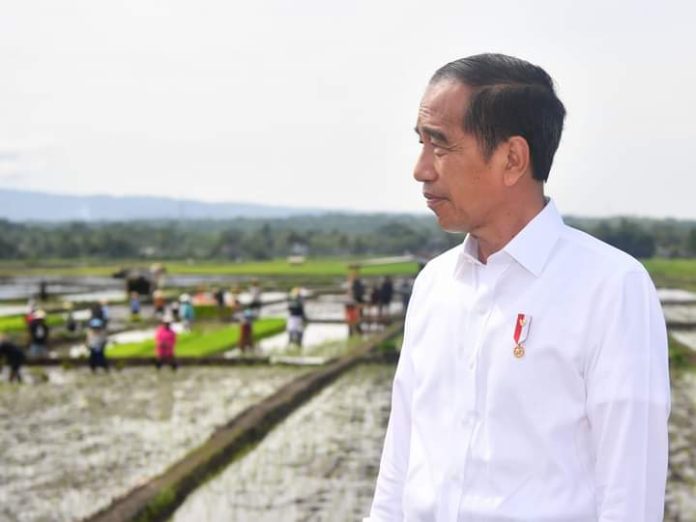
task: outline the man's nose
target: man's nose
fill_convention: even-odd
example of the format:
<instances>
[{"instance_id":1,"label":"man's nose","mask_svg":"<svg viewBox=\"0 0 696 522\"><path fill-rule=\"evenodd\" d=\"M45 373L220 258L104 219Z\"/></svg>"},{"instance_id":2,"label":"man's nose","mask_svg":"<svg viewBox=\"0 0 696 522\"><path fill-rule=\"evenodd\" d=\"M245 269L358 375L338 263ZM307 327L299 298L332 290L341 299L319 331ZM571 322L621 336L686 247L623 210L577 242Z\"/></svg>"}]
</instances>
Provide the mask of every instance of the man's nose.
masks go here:
<instances>
[{"instance_id":1,"label":"man's nose","mask_svg":"<svg viewBox=\"0 0 696 522\"><path fill-rule=\"evenodd\" d=\"M414 179L420 182L428 182L433 181L437 178L437 174L434 168L433 159L433 152L426 145L422 149L414 167L413 175Z\"/></svg>"}]
</instances>

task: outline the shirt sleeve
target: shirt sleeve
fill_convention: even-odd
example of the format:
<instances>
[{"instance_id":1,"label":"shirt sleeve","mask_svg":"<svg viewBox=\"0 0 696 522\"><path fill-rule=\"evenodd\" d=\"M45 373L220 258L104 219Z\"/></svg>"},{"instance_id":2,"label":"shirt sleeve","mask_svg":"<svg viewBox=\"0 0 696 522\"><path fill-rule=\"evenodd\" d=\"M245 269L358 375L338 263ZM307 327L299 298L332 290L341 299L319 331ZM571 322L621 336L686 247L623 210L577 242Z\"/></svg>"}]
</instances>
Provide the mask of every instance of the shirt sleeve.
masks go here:
<instances>
[{"instance_id":1,"label":"shirt sleeve","mask_svg":"<svg viewBox=\"0 0 696 522\"><path fill-rule=\"evenodd\" d=\"M658 297L647 273L636 270L618 278L619 284L612 289L611 303L601 310L604 328L586 374L587 396L587 412L591 428L591 437L595 458L594 467L598 520L602 522L657 522L663 520L664 502L668 457L668 419L670 407L670 395L666 328Z\"/></svg>"},{"instance_id":2,"label":"shirt sleeve","mask_svg":"<svg viewBox=\"0 0 696 522\"><path fill-rule=\"evenodd\" d=\"M404 520L403 505L403 494L409 462L411 430L411 413L414 378L413 364L411 359L412 341L409 318L417 308L415 297L408 308L403 342L392 390L391 411L387 429L375 492L369 518L364 518L362 522L399 522Z\"/></svg>"}]
</instances>

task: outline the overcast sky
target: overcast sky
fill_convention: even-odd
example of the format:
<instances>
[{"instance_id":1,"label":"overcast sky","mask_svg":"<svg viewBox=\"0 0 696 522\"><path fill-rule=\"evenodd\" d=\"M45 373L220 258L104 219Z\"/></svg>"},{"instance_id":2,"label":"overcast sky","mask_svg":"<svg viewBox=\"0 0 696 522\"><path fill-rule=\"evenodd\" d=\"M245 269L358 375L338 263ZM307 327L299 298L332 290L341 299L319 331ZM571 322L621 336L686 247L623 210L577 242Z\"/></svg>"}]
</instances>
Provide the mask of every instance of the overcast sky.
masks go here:
<instances>
[{"instance_id":1,"label":"overcast sky","mask_svg":"<svg viewBox=\"0 0 696 522\"><path fill-rule=\"evenodd\" d=\"M17 188L76 194L159 195L215 201L233 201L360 210L427 211L411 172L419 147L413 129L419 100L433 70L461 56L490 51L516 55L543 66L552 76L569 114L547 189L564 214L595 216L623 214L696 218L696 66L695 3L686 1L544 1L270 0L257 2L154 0L3 0L0 18L0 188Z\"/></svg>"}]
</instances>

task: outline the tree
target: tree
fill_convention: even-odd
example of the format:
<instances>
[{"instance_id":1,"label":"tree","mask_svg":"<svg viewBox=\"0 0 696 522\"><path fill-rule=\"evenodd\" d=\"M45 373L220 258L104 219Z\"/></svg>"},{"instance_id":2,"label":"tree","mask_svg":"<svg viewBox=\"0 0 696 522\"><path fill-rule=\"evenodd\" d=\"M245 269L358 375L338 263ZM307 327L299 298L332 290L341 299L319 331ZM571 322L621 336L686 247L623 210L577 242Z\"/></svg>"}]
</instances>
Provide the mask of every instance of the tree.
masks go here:
<instances>
[{"instance_id":1,"label":"tree","mask_svg":"<svg viewBox=\"0 0 696 522\"><path fill-rule=\"evenodd\" d=\"M637 258L649 258L653 256L655 252L655 242L652 236L645 231L638 225L625 219L621 219L618 225L613 227L605 224L596 228L594 232L595 236Z\"/></svg>"}]
</instances>

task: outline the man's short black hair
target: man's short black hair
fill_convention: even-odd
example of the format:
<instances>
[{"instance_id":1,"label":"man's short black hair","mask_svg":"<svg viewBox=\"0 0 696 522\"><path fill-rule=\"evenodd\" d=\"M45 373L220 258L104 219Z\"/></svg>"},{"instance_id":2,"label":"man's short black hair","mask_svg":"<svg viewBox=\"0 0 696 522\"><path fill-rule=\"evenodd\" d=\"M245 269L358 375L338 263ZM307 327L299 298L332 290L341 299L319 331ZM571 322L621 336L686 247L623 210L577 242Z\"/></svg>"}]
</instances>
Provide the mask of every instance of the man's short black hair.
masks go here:
<instances>
[{"instance_id":1,"label":"man's short black hair","mask_svg":"<svg viewBox=\"0 0 696 522\"><path fill-rule=\"evenodd\" d=\"M512 136L522 136L529 145L534 179L547 181L555 152L559 144L566 112L564 106L555 93L552 78L540 67L520 59L502 54L480 54L451 62L437 70L431 80L432 84L444 79L456 80L474 89L464 116L463 129L476 136L488 159L498 145Z\"/></svg>"}]
</instances>

